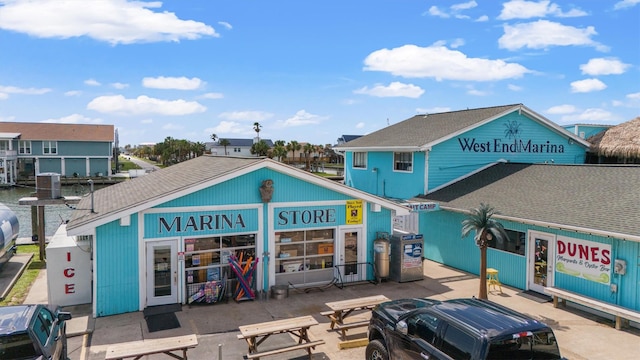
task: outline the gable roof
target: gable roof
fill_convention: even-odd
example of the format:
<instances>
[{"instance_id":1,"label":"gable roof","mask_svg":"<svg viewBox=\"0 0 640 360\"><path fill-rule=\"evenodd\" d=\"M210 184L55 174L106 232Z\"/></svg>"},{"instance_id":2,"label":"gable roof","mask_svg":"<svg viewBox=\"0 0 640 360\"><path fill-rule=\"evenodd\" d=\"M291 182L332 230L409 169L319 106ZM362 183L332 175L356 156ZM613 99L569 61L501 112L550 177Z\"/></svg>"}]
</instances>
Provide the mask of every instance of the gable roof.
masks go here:
<instances>
[{"instance_id":1,"label":"gable roof","mask_svg":"<svg viewBox=\"0 0 640 360\"><path fill-rule=\"evenodd\" d=\"M554 123L520 104L507 105L430 114L418 115L341 145L337 147L340 151L351 150L387 151L391 148L396 149L405 149L409 151L415 151L426 150L439 143L515 111L519 111L523 113L569 138L588 147L588 143Z\"/></svg>"},{"instance_id":2,"label":"gable roof","mask_svg":"<svg viewBox=\"0 0 640 360\"><path fill-rule=\"evenodd\" d=\"M395 202L367 193L267 158L216 156L204 155L127 181L94 191L92 202L91 196L84 196L76 208L67 226L67 230L70 235L84 234L96 227L186 195L262 168L268 168L325 188L373 203L395 211L400 215L406 215L410 212L408 208Z\"/></svg>"},{"instance_id":3,"label":"gable roof","mask_svg":"<svg viewBox=\"0 0 640 360\"><path fill-rule=\"evenodd\" d=\"M115 137L114 132L115 132L114 125L75 124L39 123L15 122L0 122L0 133L20 133L20 140L35 140L58 141L84 141L107 142L113 142Z\"/></svg>"},{"instance_id":4,"label":"gable roof","mask_svg":"<svg viewBox=\"0 0 640 360\"><path fill-rule=\"evenodd\" d=\"M576 165L499 163L442 189L420 197L420 198L438 202L442 209L464 212L477 207L482 203L488 203L501 213L495 217L521 222L534 223L557 228L567 228L603 236L614 234L620 238L640 241L640 224L637 220L640 192L637 187L640 182L640 166L628 165Z\"/></svg>"},{"instance_id":5,"label":"gable roof","mask_svg":"<svg viewBox=\"0 0 640 360\"><path fill-rule=\"evenodd\" d=\"M339 139L338 137L338 142L342 142L346 143L356 139L362 137L362 135L342 135Z\"/></svg>"}]
</instances>

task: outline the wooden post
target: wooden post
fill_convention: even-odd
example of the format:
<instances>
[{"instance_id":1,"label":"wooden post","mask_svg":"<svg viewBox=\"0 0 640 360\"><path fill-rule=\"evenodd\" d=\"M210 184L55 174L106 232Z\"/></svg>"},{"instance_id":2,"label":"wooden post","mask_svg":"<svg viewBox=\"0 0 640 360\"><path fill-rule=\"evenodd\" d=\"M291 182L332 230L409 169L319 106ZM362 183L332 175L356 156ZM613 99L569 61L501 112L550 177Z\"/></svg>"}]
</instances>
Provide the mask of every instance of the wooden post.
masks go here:
<instances>
[{"instance_id":1,"label":"wooden post","mask_svg":"<svg viewBox=\"0 0 640 360\"><path fill-rule=\"evenodd\" d=\"M35 206L31 206L31 229L32 241L35 240L34 236L37 236L38 232L38 212L37 208L39 207Z\"/></svg>"},{"instance_id":2,"label":"wooden post","mask_svg":"<svg viewBox=\"0 0 640 360\"><path fill-rule=\"evenodd\" d=\"M45 206L39 204L38 209L38 230L39 252L39 256L41 261L45 261Z\"/></svg>"}]
</instances>

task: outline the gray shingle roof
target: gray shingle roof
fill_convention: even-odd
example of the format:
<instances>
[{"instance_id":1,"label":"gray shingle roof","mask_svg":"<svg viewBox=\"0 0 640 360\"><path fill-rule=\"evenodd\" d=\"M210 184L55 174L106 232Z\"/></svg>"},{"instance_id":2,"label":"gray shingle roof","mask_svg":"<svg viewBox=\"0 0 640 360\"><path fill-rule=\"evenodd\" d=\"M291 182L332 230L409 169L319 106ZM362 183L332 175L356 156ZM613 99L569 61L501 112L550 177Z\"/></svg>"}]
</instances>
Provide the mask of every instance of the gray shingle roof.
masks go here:
<instances>
[{"instance_id":1,"label":"gray shingle roof","mask_svg":"<svg viewBox=\"0 0 640 360\"><path fill-rule=\"evenodd\" d=\"M496 165L435 192L428 194L423 198L439 202L441 207L448 207L458 210L467 210L478 207L481 202L488 203L505 216L553 224L563 224L580 228L603 232L630 235L640 240L640 222L638 218L640 211L640 166L626 165L585 165L527 164L502 163Z\"/></svg>"},{"instance_id":2,"label":"gray shingle roof","mask_svg":"<svg viewBox=\"0 0 640 360\"><path fill-rule=\"evenodd\" d=\"M338 147L350 148L385 147L419 147L433 142L469 127L507 112L521 108L521 104L508 105L475 109L448 112L424 115L418 115L398 123L389 126L365 136L360 137Z\"/></svg>"}]
</instances>

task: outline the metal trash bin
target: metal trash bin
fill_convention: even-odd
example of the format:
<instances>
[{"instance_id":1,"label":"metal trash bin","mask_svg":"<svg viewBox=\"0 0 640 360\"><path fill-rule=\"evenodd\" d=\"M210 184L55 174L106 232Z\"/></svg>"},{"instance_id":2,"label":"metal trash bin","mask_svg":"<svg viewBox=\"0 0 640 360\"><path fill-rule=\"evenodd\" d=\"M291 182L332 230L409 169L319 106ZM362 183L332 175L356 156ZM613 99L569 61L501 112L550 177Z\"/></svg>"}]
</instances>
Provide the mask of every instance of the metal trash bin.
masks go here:
<instances>
[{"instance_id":1,"label":"metal trash bin","mask_svg":"<svg viewBox=\"0 0 640 360\"><path fill-rule=\"evenodd\" d=\"M287 285L273 285L275 286L271 286L271 298L278 300L287 298L289 294L289 286Z\"/></svg>"},{"instance_id":2,"label":"metal trash bin","mask_svg":"<svg viewBox=\"0 0 640 360\"><path fill-rule=\"evenodd\" d=\"M385 279L389 277L390 251L390 242L386 239L382 238L374 241L374 254L375 252L374 260L376 275L378 282L382 279Z\"/></svg>"}]
</instances>

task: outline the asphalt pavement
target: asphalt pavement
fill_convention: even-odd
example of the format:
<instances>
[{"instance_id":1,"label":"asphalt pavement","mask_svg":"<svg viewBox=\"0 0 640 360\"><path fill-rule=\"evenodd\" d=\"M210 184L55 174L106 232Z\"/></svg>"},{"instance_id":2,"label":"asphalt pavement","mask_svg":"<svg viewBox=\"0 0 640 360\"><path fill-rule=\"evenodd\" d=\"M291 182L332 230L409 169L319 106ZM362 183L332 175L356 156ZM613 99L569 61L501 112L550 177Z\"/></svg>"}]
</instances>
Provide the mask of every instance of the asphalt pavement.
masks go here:
<instances>
[{"instance_id":1,"label":"asphalt pavement","mask_svg":"<svg viewBox=\"0 0 640 360\"><path fill-rule=\"evenodd\" d=\"M326 359L336 360L364 358L364 347L339 349L340 335L329 329L329 319L319 314L328 309L326 302L381 294L393 299L408 297L429 297L442 300L477 295L478 277L434 262L424 261L424 280L400 283L386 280L378 284L366 282L341 288L333 285L306 292L299 289L290 289L288 297L281 299L262 298L258 300L238 302L232 301L208 305L183 306L176 314L181 326L177 328L149 333L143 312L138 312L95 318L91 317L91 304L66 307L74 315L67 325L69 340L69 356L71 360L104 360L107 345L130 341L192 334L196 334L199 342L197 347L188 351L189 359L243 359L247 351L246 342L237 339L238 326L304 315L313 315L320 324L310 328L311 338L325 340L326 344L316 347L313 356L313 360ZM550 325L554 330L563 356L573 360L596 359L637 359L640 353L640 330L636 328L625 328L615 331L613 319L593 315L571 306L555 309L549 299L530 295L518 289L502 286L502 292L491 290L489 299L538 319ZM0 272L0 290L4 290L21 272L20 268L28 263L28 256L18 254ZM47 278L45 269L40 274L32 286L25 303L47 303ZM292 338L285 334L271 337L264 343L264 347L294 342ZM267 357L266 359L306 359L306 351L300 350L280 355ZM355 329L348 332L350 341L366 337L366 329ZM166 355L153 355L145 359L167 359ZM364 312L355 316L365 319L370 315Z\"/></svg>"}]
</instances>

